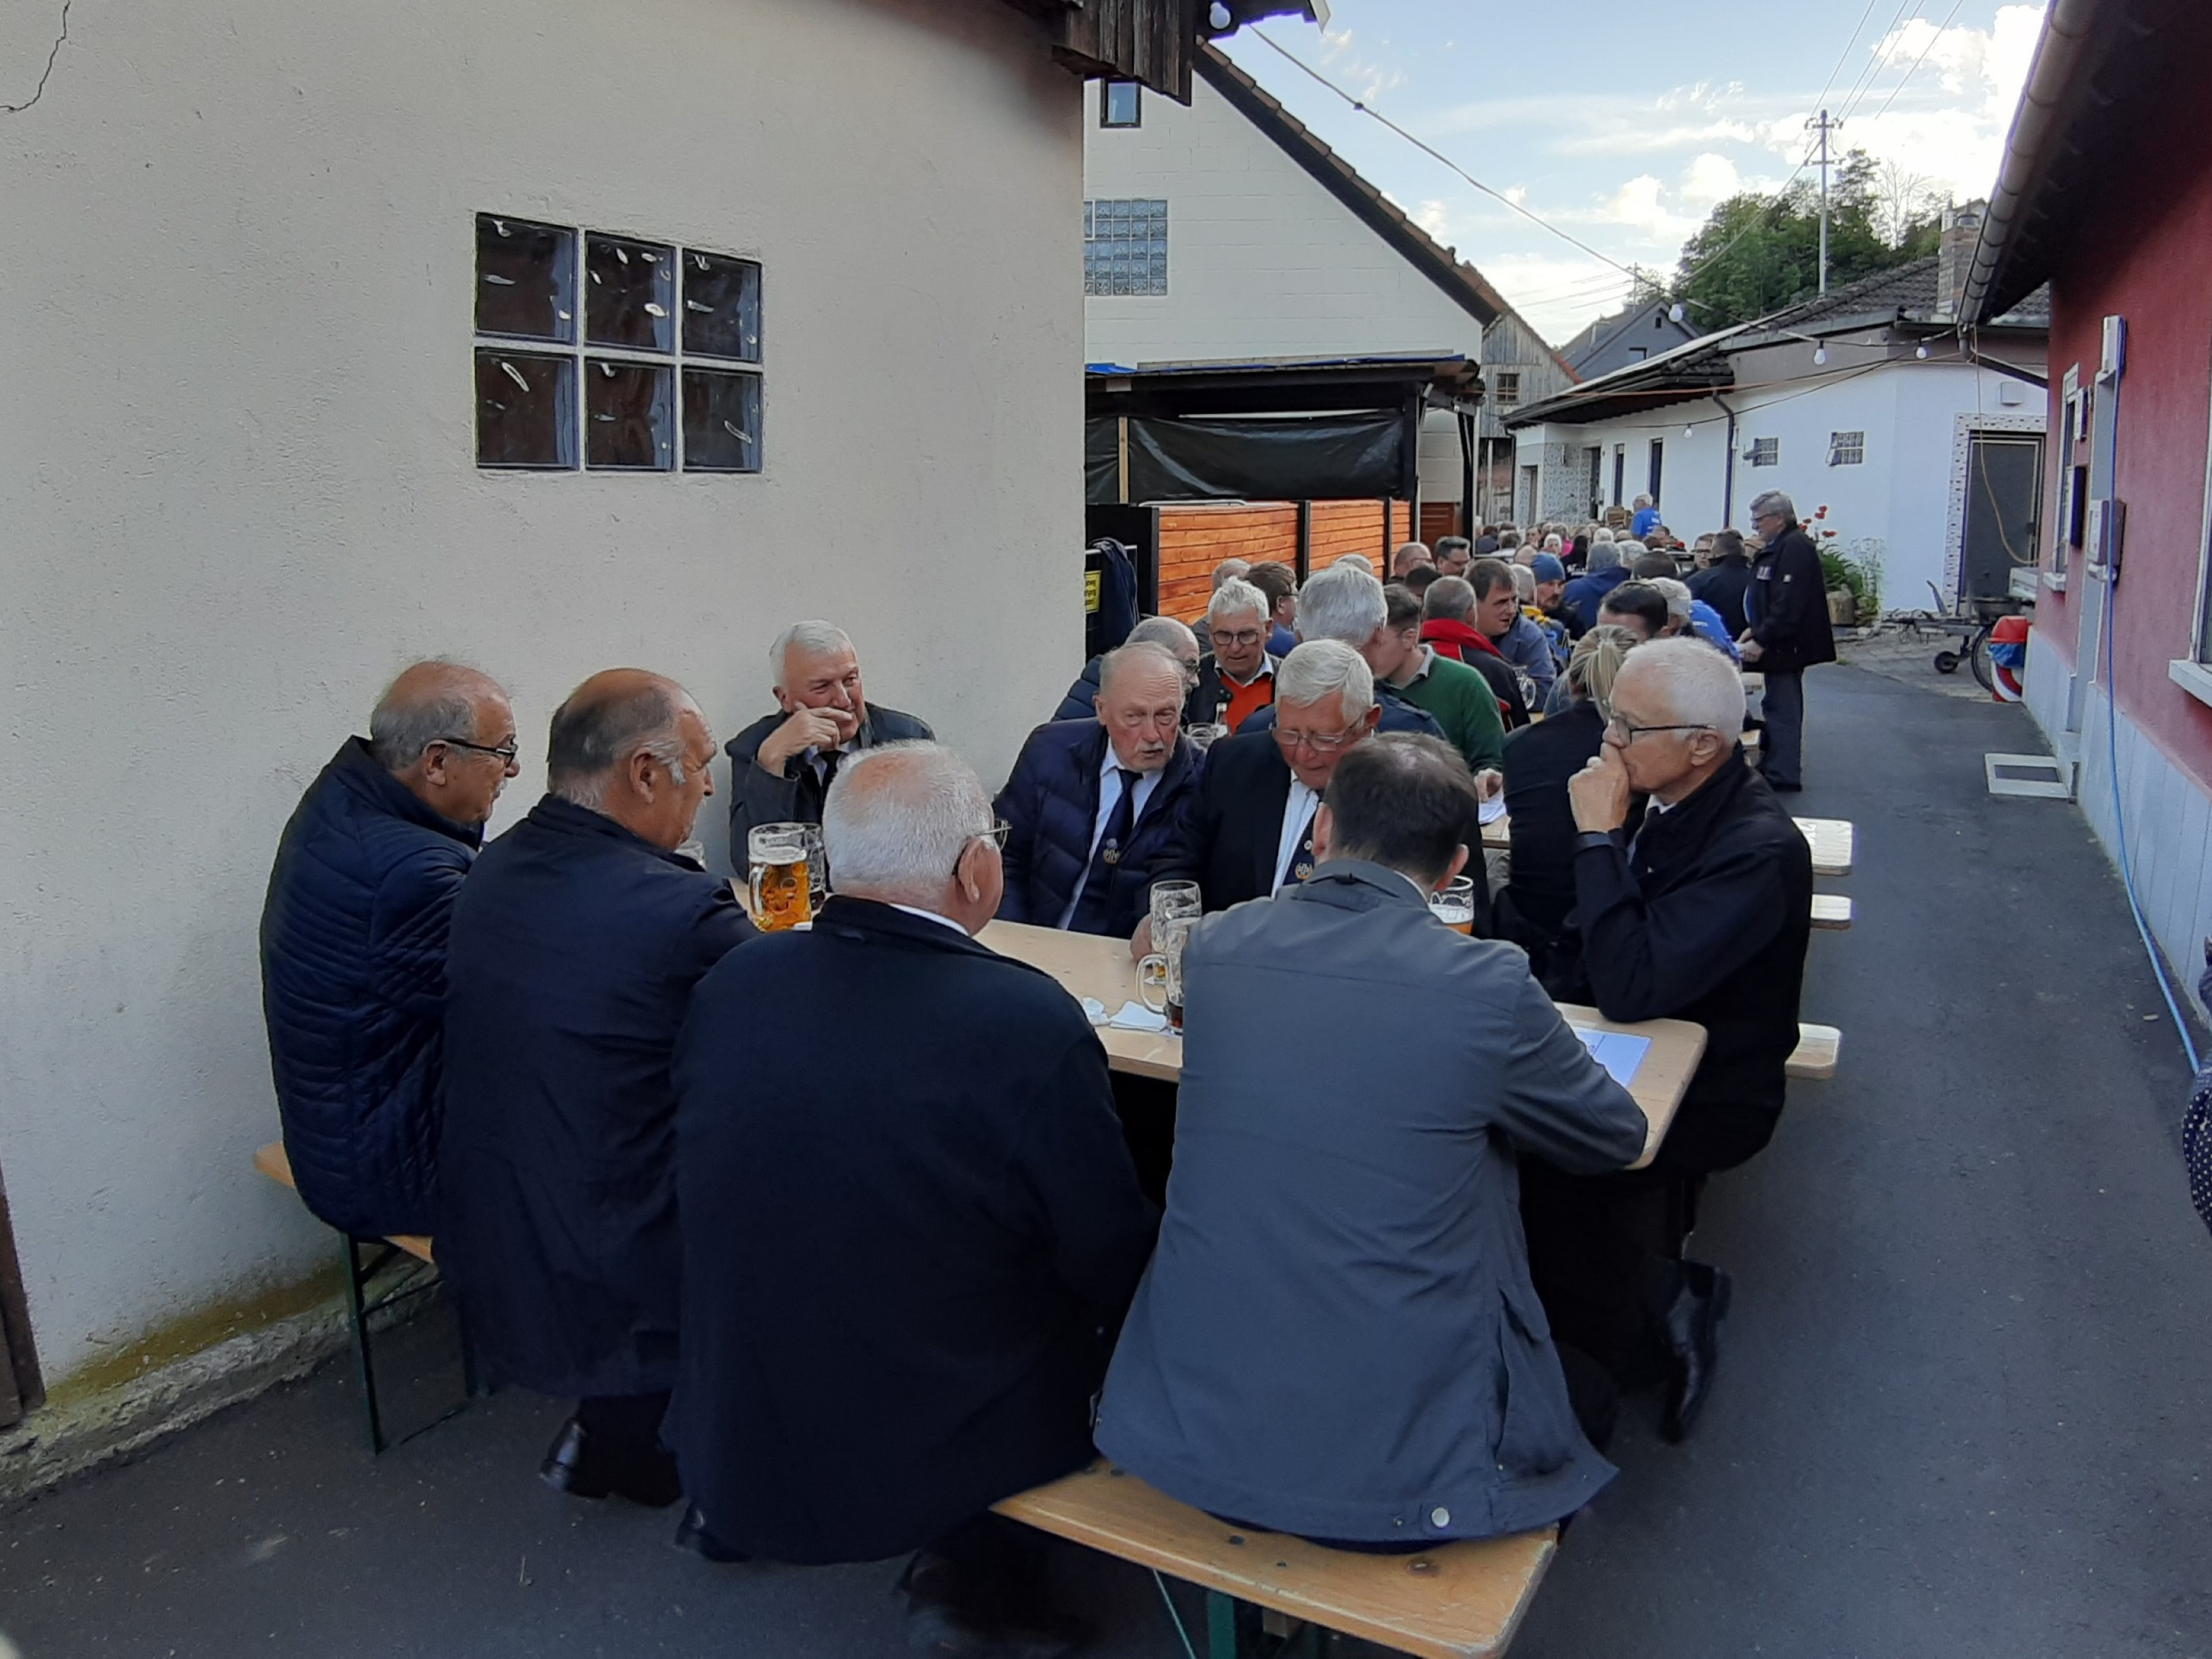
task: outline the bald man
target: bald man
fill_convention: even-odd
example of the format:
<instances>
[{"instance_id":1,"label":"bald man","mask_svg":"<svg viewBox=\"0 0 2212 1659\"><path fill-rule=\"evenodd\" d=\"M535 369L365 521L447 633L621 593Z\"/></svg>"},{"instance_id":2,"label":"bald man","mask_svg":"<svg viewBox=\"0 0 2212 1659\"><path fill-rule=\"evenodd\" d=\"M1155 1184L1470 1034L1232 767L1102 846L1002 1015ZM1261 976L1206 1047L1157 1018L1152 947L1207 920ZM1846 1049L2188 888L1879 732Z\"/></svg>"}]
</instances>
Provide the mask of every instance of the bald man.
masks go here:
<instances>
[{"instance_id":1,"label":"bald man","mask_svg":"<svg viewBox=\"0 0 2212 1659\"><path fill-rule=\"evenodd\" d=\"M489 1378L579 1401L541 1471L550 1484L580 1498L617 1495L658 1507L678 1496L673 1462L657 1438L676 1366L678 1285L671 1054L696 981L754 932L726 884L678 853L712 785L714 741L696 703L677 684L628 668L596 675L571 694L551 720L547 793L523 822L486 849L453 911L447 1014L447 1110L436 1238L439 1263L457 1291L463 1321Z\"/></svg>"},{"instance_id":2,"label":"bald man","mask_svg":"<svg viewBox=\"0 0 2212 1659\"><path fill-rule=\"evenodd\" d=\"M1006 892L997 915L1006 920L1127 939L1146 908L1152 870L1183 803L1194 793L1200 758L1179 732L1185 683L1179 661L1157 643L1128 644L1103 656L1093 720L1054 721L1033 730L994 805L997 815L1011 827L1004 852Z\"/></svg>"},{"instance_id":3,"label":"bald man","mask_svg":"<svg viewBox=\"0 0 2212 1659\"><path fill-rule=\"evenodd\" d=\"M455 897L471 868L495 799L517 769L514 715L506 692L483 673L447 662L422 662L405 670L377 702L366 738L350 737L307 792L281 836L260 926L264 1012L284 1142L301 1194L314 1214L340 1231L368 1237L431 1231L439 1134L447 933Z\"/></svg>"}]
</instances>

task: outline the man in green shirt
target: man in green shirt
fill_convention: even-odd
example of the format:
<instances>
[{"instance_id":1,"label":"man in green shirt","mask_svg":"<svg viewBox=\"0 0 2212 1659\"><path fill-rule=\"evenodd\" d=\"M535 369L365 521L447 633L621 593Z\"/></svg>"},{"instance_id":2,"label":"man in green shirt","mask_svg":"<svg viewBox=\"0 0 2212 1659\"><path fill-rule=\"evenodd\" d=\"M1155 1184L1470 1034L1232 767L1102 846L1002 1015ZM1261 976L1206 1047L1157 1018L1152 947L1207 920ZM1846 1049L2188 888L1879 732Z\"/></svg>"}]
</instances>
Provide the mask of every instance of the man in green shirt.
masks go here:
<instances>
[{"instance_id":1,"label":"man in green shirt","mask_svg":"<svg viewBox=\"0 0 2212 1659\"><path fill-rule=\"evenodd\" d=\"M1423 602L1407 587L1395 583L1385 588L1387 615L1384 627L1365 653L1378 679L1387 682L1401 698L1429 714L1441 726L1447 739L1462 753L1486 799L1496 789L1495 781L1483 776L1501 768L1504 730L1497 700L1483 674L1419 642Z\"/></svg>"}]
</instances>

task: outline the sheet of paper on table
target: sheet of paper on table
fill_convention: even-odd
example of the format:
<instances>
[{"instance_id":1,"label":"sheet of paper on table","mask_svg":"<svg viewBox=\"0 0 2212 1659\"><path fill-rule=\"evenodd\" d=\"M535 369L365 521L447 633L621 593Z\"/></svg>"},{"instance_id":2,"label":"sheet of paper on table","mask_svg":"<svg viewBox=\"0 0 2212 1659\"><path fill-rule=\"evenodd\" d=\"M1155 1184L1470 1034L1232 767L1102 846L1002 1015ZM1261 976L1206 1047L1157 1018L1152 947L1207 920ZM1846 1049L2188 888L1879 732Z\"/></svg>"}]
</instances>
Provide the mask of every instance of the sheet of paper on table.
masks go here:
<instances>
[{"instance_id":1,"label":"sheet of paper on table","mask_svg":"<svg viewBox=\"0 0 2212 1659\"><path fill-rule=\"evenodd\" d=\"M1504 794L1500 794L1480 804L1479 820L1481 824L1486 825L1494 823L1506 816L1507 808Z\"/></svg>"},{"instance_id":2,"label":"sheet of paper on table","mask_svg":"<svg viewBox=\"0 0 2212 1659\"><path fill-rule=\"evenodd\" d=\"M1648 1037L1575 1026L1576 1034L1617 1083L1629 1087L1652 1042Z\"/></svg>"},{"instance_id":3,"label":"sheet of paper on table","mask_svg":"<svg viewBox=\"0 0 2212 1659\"><path fill-rule=\"evenodd\" d=\"M1155 1033L1169 1030L1169 1022L1164 1014L1152 1011L1139 1001L1127 1000L1105 1023L1114 1029Z\"/></svg>"}]
</instances>

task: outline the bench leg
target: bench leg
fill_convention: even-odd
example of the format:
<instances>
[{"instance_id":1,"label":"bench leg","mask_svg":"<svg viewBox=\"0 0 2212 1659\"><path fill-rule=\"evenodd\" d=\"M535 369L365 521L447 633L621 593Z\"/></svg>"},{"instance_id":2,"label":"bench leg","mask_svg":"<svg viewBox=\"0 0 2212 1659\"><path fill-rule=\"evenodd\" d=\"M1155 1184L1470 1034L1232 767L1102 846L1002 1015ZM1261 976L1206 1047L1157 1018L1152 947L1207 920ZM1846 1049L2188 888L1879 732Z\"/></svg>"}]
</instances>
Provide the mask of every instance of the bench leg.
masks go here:
<instances>
[{"instance_id":1,"label":"bench leg","mask_svg":"<svg viewBox=\"0 0 2212 1659\"><path fill-rule=\"evenodd\" d=\"M1238 1628L1240 1605L1236 1600L1219 1591L1209 1590L1206 1595L1209 1649L1207 1659L1241 1659Z\"/></svg>"},{"instance_id":2,"label":"bench leg","mask_svg":"<svg viewBox=\"0 0 2212 1659\"><path fill-rule=\"evenodd\" d=\"M356 1358L362 1381L368 1433L373 1455L378 1455L386 1448L380 1419L364 1292L366 1277L362 1266L359 1241L348 1235L343 1242L349 1308Z\"/></svg>"}]
</instances>

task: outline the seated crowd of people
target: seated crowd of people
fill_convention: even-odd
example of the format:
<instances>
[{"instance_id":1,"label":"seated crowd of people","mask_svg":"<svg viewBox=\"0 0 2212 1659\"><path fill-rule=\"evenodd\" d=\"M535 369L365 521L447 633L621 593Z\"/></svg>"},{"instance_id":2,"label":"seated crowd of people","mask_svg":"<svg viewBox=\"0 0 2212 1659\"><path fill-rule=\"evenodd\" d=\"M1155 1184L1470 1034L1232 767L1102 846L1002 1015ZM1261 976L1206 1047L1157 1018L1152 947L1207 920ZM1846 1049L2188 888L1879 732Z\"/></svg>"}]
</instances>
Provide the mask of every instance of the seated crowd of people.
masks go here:
<instances>
[{"instance_id":1,"label":"seated crowd of people","mask_svg":"<svg viewBox=\"0 0 2212 1659\"><path fill-rule=\"evenodd\" d=\"M483 673L440 661L408 668L307 791L279 843L261 928L264 1006L284 1137L302 1199L351 1235L428 1234L487 1379L576 1402L541 1472L568 1494L683 1506L678 1540L711 1559L817 1564L912 1555L902 1579L915 1643L931 1652L1054 1654L1079 1637L1050 1601L1044 1543L991 1505L1105 1455L1168 1494L1238 1523L1374 1552L1527 1530L1573 1515L1613 1476L1603 1455L1624 1392L1656 1389L1665 1437L1686 1435L1709 1396L1729 1280L1684 1250L1704 1182L1758 1153L1780 1116L1809 927L1810 853L1739 744L1746 708L1730 631L1743 583L1702 596L1612 539L1586 547L1583 574L1510 532L1397 550L1388 585L1356 554L1297 583L1283 566L1224 564L1200 626L1155 617L1089 664L994 795L924 720L868 702L854 643L830 623L794 623L769 648L771 709L725 745L732 858L759 824L819 825L830 892L805 928L757 933L733 888L688 850L718 755L704 713L674 680L631 668L592 675L551 713L544 798L488 845L483 829L522 758L510 699ZM1206 914L1182 944L1183 1064L1170 1102L1172 1181L1137 1147L1128 1094L1079 1004L1054 980L977 939L994 920L1121 939L1146 955L1155 886L1194 880ZM1645 1114L1565 1023L1554 998L1622 1020L1694 1019L1708 1044L1655 1158ZM1464 872L1474 878L1472 932L1443 926L1428 901ZM1500 794L1510 817L1510 860L1486 879L1480 822Z\"/></svg>"}]
</instances>

